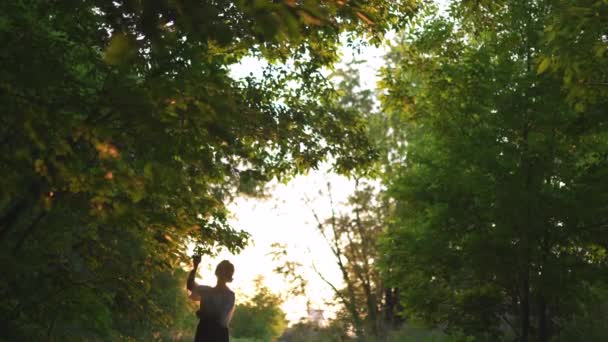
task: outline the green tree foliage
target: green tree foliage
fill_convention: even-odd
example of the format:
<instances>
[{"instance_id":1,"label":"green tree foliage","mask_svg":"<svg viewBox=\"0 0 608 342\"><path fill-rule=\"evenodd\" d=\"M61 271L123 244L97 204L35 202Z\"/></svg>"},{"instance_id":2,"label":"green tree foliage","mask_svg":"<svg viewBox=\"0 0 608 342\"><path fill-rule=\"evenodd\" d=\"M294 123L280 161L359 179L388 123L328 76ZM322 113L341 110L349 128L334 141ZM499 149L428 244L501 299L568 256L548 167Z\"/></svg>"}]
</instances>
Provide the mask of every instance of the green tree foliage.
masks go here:
<instances>
[{"instance_id":1,"label":"green tree foliage","mask_svg":"<svg viewBox=\"0 0 608 342\"><path fill-rule=\"evenodd\" d=\"M281 337L281 341L288 342L307 342L311 341L326 342L331 342L348 341L354 338L348 334L348 324L344 325L342 321L338 320L332 320L328 326L320 326L313 322L300 322L289 327Z\"/></svg>"},{"instance_id":2,"label":"green tree foliage","mask_svg":"<svg viewBox=\"0 0 608 342\"><path fill-rule=\"evenodd\" d=\"M256 280L256 293L249 301L241 304L237 304L230 327L231 335L238 338L250 338L256 341L273 341L281 335L287 326L287 322L285 314L281 308L283 301L280 295L273 294L268 288L263 285L261 277Z\"/></svg>"},{"instance_id":3,"label":"green tree foliage","mask_svg":"<svg viewBox=\"0 0 608 342\"><path fill-rule=\"evenodd\" d=\"M210 253L220 245L236 252L245 245L248 236L227 226L225 202L238 191L253 191L266 180L305 171L331 156L337 170L344 171L368 163L373 154L363 135L363 121L355 111L342 109L319 70L337 60L337 47L343 32L353 44L359 37L378 40L386 30L402 26L416 5L414 1L221 1L55 1L17 0L0 3L0 98L3 114L0 119L0 264L4 275L0 281L0 336L15 340L106 338L109 333L124 337L133 336L131 328L121 326L122 319L165 327L170 312L154 294L154 280L169 270L180 266L186 241L195 242L202 253ZM260 80L250 77L238 82L229 77L229 67L249 54L275 63Z\"/></svg>"},{"instance_id":4,"label":"green tree foliage","mask_svg":"<svg viewBox=\"0 0 608 342\"><path fill-rule=\"evenodd\" d=\"M378 336L368 335L356 337L348 333L348 327L351 323L337 319L332 321L326 326L321 326L311 323L302 322L292 325L281 337L281 341L288 342L345 342L350 341L379 342L471 342L475 341L473 337L464 335L461 333L456 333L448 335L437 329L430 329L422 327L416 327L405 324L383 336Z\"/></svg>"},{"instance_id":5,"label":"green tree foliage","mask_svg":"<svg viewBox=\"0 0 608 342\"><path fill-rule=\"evenodd\" d=\"M364 116L366 123L366 135L374 147L377 154L373 164L361 171L360 175L371 179L388 178L392 174L393 170L401 165L404 153L405 137L402 130L394 129L401 126L404 121L402 116L380 111L379 105L378 90L366 89L362 86L358 67L365 61L353 60L344 67L338 69L331 75L339 93L339 102L341 106L359 112Z\"/></svg>"},{"instance_id":6,"label":"green tree foliage","mask_svg":"<svg viewBox=\"0 0 608 342\"><path fill-rule=\"evenodd\" d=\"M606 326L604 318L608 316L608 289L605 283L600 283L592 287L585 297L579 299L576 304L573 315L563 322L563 328L557 340L561 342L580 340L596 342L604 341L608 335L608 327Z\"/></svg>"},{"instance_id":7,"label":"green tree foliage","mask_svg":"<svg viewBox=\"0 0 608 342\"><path fill-rule=\"evenodd\" d=\"M189 300L184 287L188 273L179 269L172 272L166 271L156 275L151 281L149 294L151 303L146 310L146 314L158 315L161 321L157 323L152 320L139 320L136 313L122 312L114 317L118 331L125 332L129 336L133 336L136 340L145 341L161 340L166 341L175 341L181 338L192 340L198 318L193 314L197 309L199 304ZM119 336L114 336L114 339L119 339Z\"/></svg>"},{"instance_id":8,"label":"green tree foliage","mask_svg":"<svg viewBox=\"0 0 608 342\"><path fill-rule=\"evenodd\" d=\"M567 1L553 1L548 9L549 15L542 39L543 50L541 62L538 67L538 72L554 72L562 77L562 83L567 93L568 99L577 109L590 115L596 111L592 108L605 105L608 94L608 36L605 23L608 19L608 4L604 1L593 0L575 1L569 0Z\"/></svg>"},{"instance_id":9,"label":"green tree foliage","mask_svg":"<svg viewBox=\"0 0 608 342\"><path fill-rule=\"evenodd\" d=\"M396 128L407 140L403 165L388 182L397 204L395 223L383 237L383 263L389 282L399 288L402 302L408 315L450 329L461 329L482 339L495 340L509 331L523 341L534 340L547 341L551 334L559 336L560 324L576 311L573 305L582 301L606 274L608 236L606 232L606 207L608 156L605 104L606 98L593 95L594 90L568 83L570 68L584 72L574 61L590 51L585 49L562 51L569 42L552 40L550 22L576 28L580 23L559 21L572 10L565 2L541 1L464 1L451 4L450 17L442 17L430 9L394 49L384 72L384 107L388 115L400 117L404 124ZM598 26L574 33L586 47L598 44ZM545 63L548 55L569 61L553 69ZM604 62L591 58L584 65L596 65L601 78ZM587 96L584 107L574 100L577 92Z\"/></svg>"}]
</instances>

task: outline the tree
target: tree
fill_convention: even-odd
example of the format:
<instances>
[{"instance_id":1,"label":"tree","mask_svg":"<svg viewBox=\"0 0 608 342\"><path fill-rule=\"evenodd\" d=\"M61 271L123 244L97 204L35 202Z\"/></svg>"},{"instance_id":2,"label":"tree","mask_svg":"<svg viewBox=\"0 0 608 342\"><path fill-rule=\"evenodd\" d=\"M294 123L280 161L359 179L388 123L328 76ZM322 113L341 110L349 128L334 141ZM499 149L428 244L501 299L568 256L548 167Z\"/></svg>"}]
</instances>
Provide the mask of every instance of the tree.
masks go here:
<instances>
[{"instance_id":1,"label":"tree","mask_svg":"<svg viewBox=\"0 0 608 342\"><path fill-rule=\"evenodd\" d=\"M326 195L332 210L331 217L322 219L313 211L319 229L329 246L341 273L345 288L340 288L326 280L324 276L317 271L320 276L334 291L338 300L342 305L342 310L332 324L349 327L360 337L385 336L387 331L396 327L404 320L398 314L398 302L395 288L386 287L378 272L377 262L379 258L377 245L380 232L385 228L392 205L384 190L371 185L378 182L376 178L382 174L388 174L396 161L391 157L395 154L391 144L396 138L387 134L388 120L377 110L377 96L372 90L362 88L358 67L362 61L353 60L344 67L336 70L331 76L337 88L341 106L361 113L366 122L365 134L372 144L377 155L374 164L364 169L358 169L355 178L355 190L348 200L343 211L339 211L332 197L330 183Z\"/></svg>"},{"instance_id":2,"label":"tree","mask_svg":"<svg viewBox=\"0 0 608 342\"><path fill-rule=\"evenodd\" d=\"M414 29L395 47L385 71L383 104L388 115L403 117L407 124L392 128L402 131L407 140L403 164L395 179L386 179L397 205L395 223L383 237L383 265L390 283L399 288L402 303L410 316L450 329L462 329L483 339L494 340L510 330L522 341L535 340L546 341L561 328L551 324L559 317L569 317L569 303L587 294L590 286L606 275L605 205L606 184L600 180L607 171L606 119L595 114L599 107L585 109L568 100L569 89L561 87L564 73L545 73L544 56L556 46L547 46L547 33L543 29L562 8L549 1L510 1L506 2L461 2L452 4L449 17L442 17L430 8Z\"/></svg>"},{"instance_id":3,"label":"tree","mask_svg":"<svg viewBox=\"0 0 608 342\"><path fill-rule=\"evenodd\" d=\"M248 302L237 305L235 311L231 324L231 332L232 336L240 338L252 338L261 341L273 341L281 335L287 326L287 321L284 313L281 308L283 301L281 297L272 293L268 288L263 285L263 278L256 279L256 293Z\"/></svg>"},{"instance_id":4,"label":"tree","mask_svg":"<svg viewBox=\"0 0 608 342\"><path fill-rule=\"evenodd\" d=\"M331 287L335 294L336 298L343 307L343 315L358 337L371 336L379 336L385 333L386 328L395 323L394 312L395 308L391 299L392 289L386 288L375 263L380 258L377 246L378 238L385 225L389 208L387 203L381 200L382 196L374 187L368 184L361 184L357 183L357 187L346 203L346 211L338 212L331 196L331 188L328 183L328 196L332 210L331 216L323 220L313 211L318 229L325 239L334 257L344 283L344 288L332 283L321 273L315 268L320 277Z\"/></svg>"},{"instance_id":5,"label":"tree","mask_svg":"<svg viewBox=\"0 0 608 342\"><path fill-rule=\"evenodd\" d=\"M276 266L273 270L273 272L281 276L287 285L282 297L285 301L287 298L301 296L307 297L307 291L308 281L304 276L302 272L303 264L297 261L291 260L287 258L287 246L288 245L274 242L271 246L272 250L268 254L276 264Z\"/></svg>"},{"instance_id":6,"label":"tree","mask_svg":"<svg viewBox=\"0 0 608 342\"><path fill-rule=\"evenodd\" d=\"M246 243L249 236L228 226L226 204L238 191L253 191L273 177L283 178L305 170L332 156L337 170L345 171L367 163L373 154L360 133L364 125L356 112L340 109L320 70L337 60L337 47L343 32L353 41L358 37L377 41L384 31L402 25L415 6L411 1L377 1L369 3L271 1L78 1L46 2L22 0L0 3L0 40L6 48L0 53L0 102L5 113L0 119L0 264L6 275L0 282L1 336L13 340L103 338L109 334L126 337L132 333L119 327L117 318L126 313L131 321L162 321L162 315L149 315L155 304L149 292L154 278L185 261L185 243L194 242L201 253L211 253L220 246L238 252ZM241 81L230 79L229 68L248 54L272 61L263 79L247 78Z\"/></svg>"}]
</instances>

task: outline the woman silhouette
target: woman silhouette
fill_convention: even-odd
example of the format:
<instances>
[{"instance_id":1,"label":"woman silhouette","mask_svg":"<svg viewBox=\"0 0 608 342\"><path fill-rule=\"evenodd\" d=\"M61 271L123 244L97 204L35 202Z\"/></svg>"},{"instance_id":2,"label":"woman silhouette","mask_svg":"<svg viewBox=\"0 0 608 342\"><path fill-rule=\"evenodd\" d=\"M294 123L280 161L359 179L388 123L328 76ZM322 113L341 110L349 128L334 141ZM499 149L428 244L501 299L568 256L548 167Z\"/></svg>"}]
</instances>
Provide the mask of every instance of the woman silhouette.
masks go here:
<instances>
[{"instance_id":1,"label":"woman silhouette","mask_svg":"<svg viewBox=\"0 0 608 342\"><path fill-rule=\"evenodd\" d=\"M194 279L201 257L199 256L193 256L193 270L191 271L187 280L187 289L191 291L191 298L200 302L200 308L197 312L197 316L200 318L195 337L195 342L225 342L229 341L228 326L234 311L235 296L234 292L229 289L226 284L231 281L234 273L234 266L227 260L222 261L216 266L215 274L217 278L217 282L215 287L196 284Z\"/></svg>"}]
</instances>

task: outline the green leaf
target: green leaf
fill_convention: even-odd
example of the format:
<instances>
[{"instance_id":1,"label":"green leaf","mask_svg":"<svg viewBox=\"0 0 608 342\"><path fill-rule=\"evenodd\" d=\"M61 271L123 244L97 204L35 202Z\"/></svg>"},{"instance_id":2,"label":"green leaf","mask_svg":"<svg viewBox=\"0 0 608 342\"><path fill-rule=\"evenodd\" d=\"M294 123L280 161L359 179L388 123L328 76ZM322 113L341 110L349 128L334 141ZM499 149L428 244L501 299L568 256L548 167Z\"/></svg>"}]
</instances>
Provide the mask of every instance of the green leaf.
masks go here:
<instances>
[{"instance_id":1,"label":"green leaf","mask_svg":"<svg viewBox=\"0 0 608 342\"><path fill-rule=\"evenodd\" d=\"M113 35L104 53L104 61L111 65L119 65L127 63L136 52L136 48L132 38L125 34L121 33L118 33Z\"/></svg>"},{"instance_id":2,"label":"green leaf","mask_svg":"<svg viewBox=\"0 0 608 342\"><path fill-rule=\"evenodd\" d=\"M551 58L547 57L548 58L544 58L539 65L537 70L537 74L540 74L544 72L548 69L551 64Z\"/></svg>"}]
</instances>

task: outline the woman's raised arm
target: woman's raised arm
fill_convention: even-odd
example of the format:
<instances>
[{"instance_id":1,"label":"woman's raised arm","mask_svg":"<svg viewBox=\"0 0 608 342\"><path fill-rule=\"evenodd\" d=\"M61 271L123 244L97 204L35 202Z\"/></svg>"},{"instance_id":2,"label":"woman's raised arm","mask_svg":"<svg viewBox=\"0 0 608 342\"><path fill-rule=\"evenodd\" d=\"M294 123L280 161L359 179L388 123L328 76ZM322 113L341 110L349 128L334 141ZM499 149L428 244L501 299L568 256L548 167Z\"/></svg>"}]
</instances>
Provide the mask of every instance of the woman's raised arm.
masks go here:
<instances>
[{"instance_id":1,"label":"woman's raised arm","mask_svg":"<svg viewBox=\"0 0 608 342\"><path fill-rule=\"evenodd\" d=\"M193 255L193 268L188 277L186 286L188 290L193 291L195 286L195 278L198 266L200 264L201 258L199 255L195 255L194 257Z\"/></svg>"}]
</instances>

